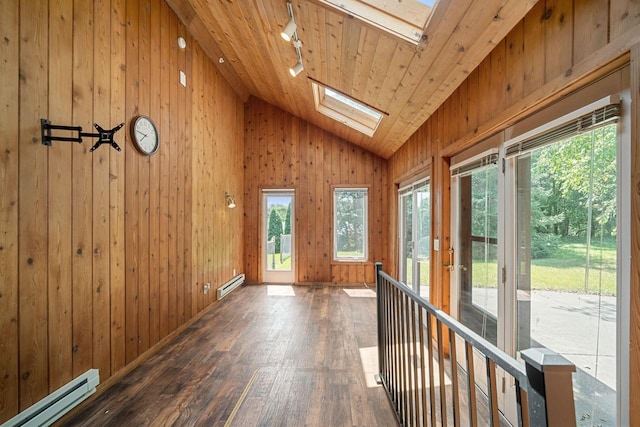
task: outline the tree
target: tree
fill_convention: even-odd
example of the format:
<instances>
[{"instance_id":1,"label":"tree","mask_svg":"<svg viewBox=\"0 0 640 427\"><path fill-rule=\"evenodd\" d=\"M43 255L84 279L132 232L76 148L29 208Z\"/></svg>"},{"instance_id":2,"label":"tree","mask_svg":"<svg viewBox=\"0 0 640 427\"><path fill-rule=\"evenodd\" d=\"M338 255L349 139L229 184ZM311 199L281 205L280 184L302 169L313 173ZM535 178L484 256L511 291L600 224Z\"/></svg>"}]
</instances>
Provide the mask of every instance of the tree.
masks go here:
<instances>
[{"instance_id":1,"label":"tree","mask_svg":"<svg viewBox=\"0 0 640 427\"><path fill-rule=\"evenodd\" d=\"M280 253L280 237L282 233L282 220L275 209L271 208L269 216L268 229L268 234L267 239L270 240L274 238L275 242L275 246L274 253Z\"/></svg>"},{"instance_id":2,"label":"tree","mask_svg":"<svg viewBox=\"0 0 640 427\"><path fill-rule=\"evenodd\" d=\"M284 233L286 235L290 235L291 233L291 203L289 203L287 208L285 220Z\"/></svg>"},{"instance_id":3,"label":"tree","mask_svg":"<svg viewBox=\"0 0 640 427\"><path fill-rule=\"evenodd\" d=\"M536 183L538 191L547 194L548 203L539 206L543 216L555 218L562 214L562 219L554 225L554 232L563 236L586 236L586 227L591 226L593 231L602 229L606 235L612 236L616 235L616 139L617 125L609 125L571 138L536 151L532 154L532 174L547 178ZM590 204L592 208L593 216L592 224L588 224L588 209Z\"/></svg>"},{"instance_id":4,"label":"tree","mask_svg":"<svg viewBox=\"0 0 640 427\"><path fill-rule=\"evenodd\" d=\"M336 193L336 220L337 248L339 252L359 252L363 250L364 246L364 204L365 196L363 192L357 191L341 191Z\"/></svg>"}]
</instances>

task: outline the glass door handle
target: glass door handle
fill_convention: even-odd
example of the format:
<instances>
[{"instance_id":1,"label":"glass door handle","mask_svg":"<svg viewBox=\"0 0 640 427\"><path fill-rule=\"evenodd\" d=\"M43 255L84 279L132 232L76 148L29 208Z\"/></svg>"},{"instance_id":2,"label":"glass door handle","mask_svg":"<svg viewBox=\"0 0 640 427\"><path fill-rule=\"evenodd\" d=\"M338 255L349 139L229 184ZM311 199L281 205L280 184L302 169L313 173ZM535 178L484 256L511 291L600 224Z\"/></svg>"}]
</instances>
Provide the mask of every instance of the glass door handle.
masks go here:
<instances>
[{"instance_id":1,"label":"glass door handle","mask_svg":"<svg viewBox=\"0 0 640 427\"><path fill-rule=\"evenodd\" d=\"M447 268L451 271L454 271L456 267L460 270L465 271L467 271L467 267L463 265L458 265L450 263L444 263L443 266Z\"/></svg>"}]
</instances>

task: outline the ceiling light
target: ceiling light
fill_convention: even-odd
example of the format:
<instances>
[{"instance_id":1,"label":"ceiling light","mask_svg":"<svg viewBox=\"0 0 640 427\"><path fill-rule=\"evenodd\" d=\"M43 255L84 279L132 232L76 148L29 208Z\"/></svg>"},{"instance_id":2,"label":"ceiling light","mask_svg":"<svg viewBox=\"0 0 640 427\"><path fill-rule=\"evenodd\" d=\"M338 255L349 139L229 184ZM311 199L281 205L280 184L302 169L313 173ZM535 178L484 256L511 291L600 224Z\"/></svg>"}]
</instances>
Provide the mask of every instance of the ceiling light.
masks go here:
<instances>
[{"instance_id":1,"label":"ceiling light","mask_svg":"<svg viewBox=\"0 0 640 427\"><path fill-rule=\"evenodd\" d=\"M298 61L293 67L289 69L289 71L292 77L295 77L303 71L304 69L303 65L301 61Z\"/></svg>"},{"instance_id":2,"label":"ceiling light","mask_svg":"<svg viewBox=\"0 0 640 427\"><path fill-rule=\"evenodd\" d=\"M294 21L293 18L291 18L281 33L281 37L287 42L291 40L295 32L296 32L297 26Z\"/></svg>"},{"instance_id":3,"label":"ceiling light","mask_svg":"<svg viewBox=\"0 0 640 427\"><path fill-rule=\"evenodd\" d=\"M185 49L186 47L186 40L182 37L178 37L177 42L180 49Z\"/></svg>"}]
</instances>

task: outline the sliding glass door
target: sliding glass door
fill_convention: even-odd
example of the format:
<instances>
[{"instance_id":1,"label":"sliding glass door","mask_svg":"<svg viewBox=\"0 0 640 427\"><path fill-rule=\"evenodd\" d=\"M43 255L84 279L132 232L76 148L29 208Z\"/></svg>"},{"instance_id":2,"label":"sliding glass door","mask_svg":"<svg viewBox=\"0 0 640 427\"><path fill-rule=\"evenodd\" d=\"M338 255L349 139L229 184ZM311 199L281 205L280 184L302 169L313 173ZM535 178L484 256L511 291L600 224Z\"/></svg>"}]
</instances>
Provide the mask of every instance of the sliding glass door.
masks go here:
<instances>
[{"instance_id":1,"label":"sliding glass door","mask_svg":"<svg viewBox=\"0 0 640 427\"><path fill-rule=\"evenodd\" d=\"M461 321L481 336L496 345L498 344L498 285L499 281L498 266L498 179L497 154L491 154L453 173L456 187L456 211L458 229L455 252L458 258L455 274L458 278L458 314Z\"/></svg>"},{"instance_id":2,"label":"sliding glass door","mask_svg":"<svg viewBox=\"0 0 640 427\"><path fill-rule=\"evenodd\" d=\"M589 419L602 425L619 425L620 383L626 381L620 371L626 369L619 341L622 326L628 319L619 322L622 307L626 310L624 270L628 269L628 255L622 256L621 249L628 253L628 243L623 242L628 216L628 203L621 198L621 180L628 179L628 161L619 154L629 150L619 122L620 106L602 101L605 106L581 113L563 123L559 121L538 132L524 133L521 137L499 143L490 150L453 164L451 170L452 228L452 312L463 324L516 358L524 348L543 347L552 350L575 364L577 370L573 377L577 420Z\"/></svg>"},{"instance_id":3,"label":"sliding glass door","mask_svg":"<svg viewBox=\"0 0 640 427\"><path fill-rule=\"evenodd\" d=\"M399 262L400 280L425 299L429 298L430 253L431 247L431 197L429 179L424 179L399 190L399 227L400 245Z\"/></svg>"},{"instance_id":4,"label":"sliding glass door","mask_svg":"<svg viewBox=\"0 0 640 427\"><path fill-rule=\"evenodd\" d=\"M616 417L616 346L618 231L617 176L616 172L617 124L609 125L516 155L511 160L516 190L515 234L517 245L515 264L516 303L516 352L531 347L546 347L562 355L576 365L578 371L574 375L576 410L579 415L589 414L605 425L614 425Z\"/></svg>"}]
</instances>

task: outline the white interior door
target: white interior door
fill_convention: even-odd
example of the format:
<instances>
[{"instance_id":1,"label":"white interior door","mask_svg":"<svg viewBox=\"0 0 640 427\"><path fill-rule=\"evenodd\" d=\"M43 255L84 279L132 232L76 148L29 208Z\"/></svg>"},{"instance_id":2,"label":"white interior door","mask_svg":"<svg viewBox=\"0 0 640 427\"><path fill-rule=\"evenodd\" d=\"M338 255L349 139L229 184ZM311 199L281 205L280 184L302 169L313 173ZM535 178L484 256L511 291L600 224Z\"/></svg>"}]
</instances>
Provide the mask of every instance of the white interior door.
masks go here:
<instances>
[{"instance_id":1,"label":"white interior door","mask_svg":"<svg viewBox=\"0 0 640 427\"><path fill-rule=\"evenodd\" d=\"M262 197L262 265L263 281L269 283L295 283L295 277L295 196L295 190L263 190Z\"/></svg>"}]
</instances>

